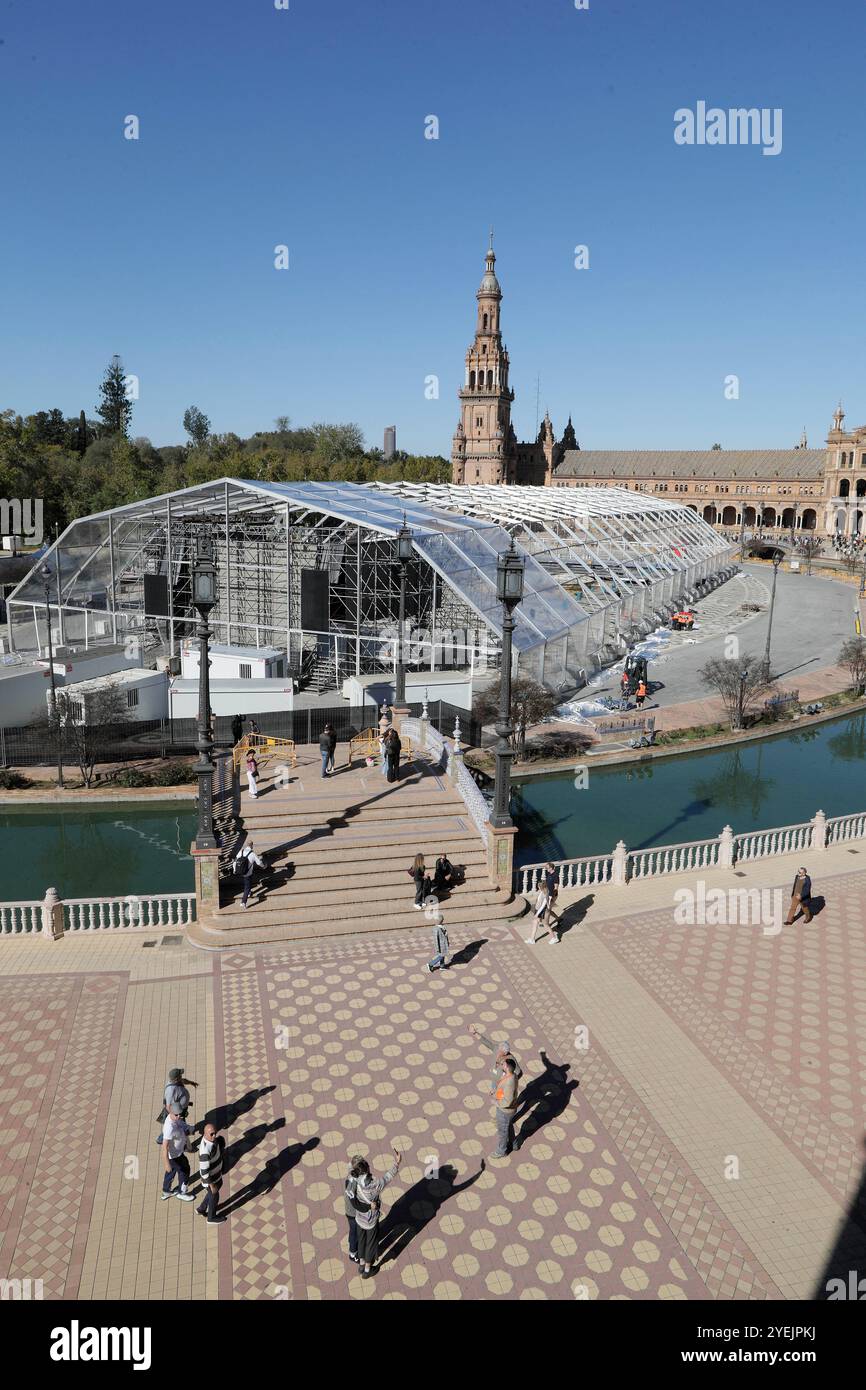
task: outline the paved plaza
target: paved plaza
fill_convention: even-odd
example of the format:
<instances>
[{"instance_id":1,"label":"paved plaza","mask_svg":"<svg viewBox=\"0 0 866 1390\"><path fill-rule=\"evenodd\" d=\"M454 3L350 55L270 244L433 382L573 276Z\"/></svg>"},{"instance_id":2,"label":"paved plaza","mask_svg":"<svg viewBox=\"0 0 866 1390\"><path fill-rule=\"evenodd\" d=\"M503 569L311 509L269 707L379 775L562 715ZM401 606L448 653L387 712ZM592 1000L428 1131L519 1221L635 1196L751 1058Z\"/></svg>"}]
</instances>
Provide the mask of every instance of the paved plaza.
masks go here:
<instances>
[{"instance_id":1,"label":"paved plaza","mask_svg":"<svg viewBox=\"0 0 866 1390\"><path fill-rule=\"evenodd\" d=\"M41 1279L46 1299L722 1299L811 1298L832 1269L866 1269L862 1183L866 1053L866 871L841 847L825 854L814 885L827 904L812 922L769 937L751 926L675 926L671 914L672 879L571 897L561 946L525 945L526 922L462 929L457 895L448 917L456 961L448 971L428 976L429 927L206 953L169 934L3 941L0 1024L4 1056L0 1278ZM198 1081L192 1122L210 1112L226 1128L225 1225L209 1228L190 1204L160 1201L161 1151L154 1142L164 1074L176 1064ZM341 1186L350 1153L365 1152L378 1172L387 1165L392 1141L405 1152L404 1166L384 1197L381 1272L365 1282L347 1260ZM468 1032L470 1022L492 1038L507 1038L526 1071L519 1152L490 1160L495 1131L487 1091L490 1057ZM788 885L787 861L750 865L744 884Z\"/></svg>"}]
</instances>

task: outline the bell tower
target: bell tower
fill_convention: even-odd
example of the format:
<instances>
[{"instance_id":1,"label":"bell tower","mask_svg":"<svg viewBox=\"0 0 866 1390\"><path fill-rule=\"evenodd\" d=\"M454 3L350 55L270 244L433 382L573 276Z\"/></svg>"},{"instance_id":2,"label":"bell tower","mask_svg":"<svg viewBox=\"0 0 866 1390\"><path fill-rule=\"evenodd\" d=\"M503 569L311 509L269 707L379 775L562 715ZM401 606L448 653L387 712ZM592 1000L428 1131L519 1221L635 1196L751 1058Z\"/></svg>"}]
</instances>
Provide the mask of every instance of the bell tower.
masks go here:
<instances>
[{"instance_id":1,"label":"bell tower","mask_svg":"<svg viewBox=\"0 0 866 1390\"><path fill-rule=\"evenodd\" d=\"M466 353L464 385L459 392L461 414L452 442L452 481L456 483L501 484L515 482L516 462L515 436L511 426L511 407L515 395L509 384L509 357L500 332L500 309L502 293L495 271L492 230L484 273L477 295L477 319L474 341Z\"/></svg>"}]
</instances>

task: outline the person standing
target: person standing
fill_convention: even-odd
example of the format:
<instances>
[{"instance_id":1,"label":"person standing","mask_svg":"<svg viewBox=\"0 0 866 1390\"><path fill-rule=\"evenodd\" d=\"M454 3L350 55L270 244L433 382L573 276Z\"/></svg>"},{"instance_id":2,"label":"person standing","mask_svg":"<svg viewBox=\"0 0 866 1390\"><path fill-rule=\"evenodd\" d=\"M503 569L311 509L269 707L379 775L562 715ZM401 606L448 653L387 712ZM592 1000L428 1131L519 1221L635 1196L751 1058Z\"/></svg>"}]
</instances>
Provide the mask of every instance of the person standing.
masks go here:
<instances>
[{"instance_id":1,"label":"person standing","mask_svg":"<svg viewBox=\"0 0 866 1390\"><path fill-rule=\"evenodd\" d=\"M355 1201L358 1177L356 1172L364 1162L363 1155L355 1155L350 1158L349 1171L344 1183L344 1209L348 1224L348 1235L349 1257L352 1262L359 1263L358 1246L358 1230L357 1226Z\"/></svg>"},{"instance_id":2,"label":"person standing","mask_svg":"<svg viewBox=\"0 0 866 1390\"><path fill-rule=\"evenodd\" d=\"M249 717L247 731L251 735L258 735L260 731L257 723L253 717Z\"/></svg>"},{"instance_id":3,"label":"person standing","mask_svg":"<svg viewBox=\"0 0 866 1390\"><path fill-rule=\"evenodd\" d=\"M190 1129L181 1116L181 1107L179 1103L173 1102L163 1128L164 1177L161 1198L166 1200L173 1195L184 1201L191 1201L195 1199L188 1189L188 1181L190 1174L190 1168L186 1153L189 1146ZM172 1186L176 1176L178 1180L178 1187L172 1192Z\"/></svg>"},{"instance_id":4,"label":"person standing","mask_svg":"<svg viewBox=\"0 0 866 1390\"><path fill-rule=\"evenodd\" d=\"M324 727L320 736L319 745L322 761L322 778L334 772L334 757L337 741L336 732L331 724L327 723Z\"/></svg>"},{"instance_id":5,"label":"person standing","mask_svg":"<svg viewBox=\"0 0 866 1390\"><path fill-rule=\"evenodd\" d=\"M621 709L627 710L629 706L630 678L624 669L620 681L621 689Z\"/></svg>"},{"instance_id":6,"label":"person standing","mask_svg":"<svg viewBox=\"0 0 866 1390\"><path fill-rule=\"evenodd\" d=\"M394 1147L395 1162L380 1178L374 1178L367 1160L361 1157L354 1163L351 1175L356 1179L353 1201L358 1240L358 1255L362 1278L369 1278L378 1259L378 1231L381 1208L381 1194L384 1189L396 1176L402 1161L402 1154Z\"/></svg>"},{"instance_id":7,"label":"person standing","mask_svg":"<svg viewBox=\"0 0 866 1390\"><path fill-rule=\"evenodd\" d=\"M423 903L429 888L429 880L426 874L424 856L418 852L409 871L414 881L415 891L414 907L420 911L423 907Z\"/></svg>"},{"instance_id":8,"label":"person standing","mask_svg":"<svg viewBox=\"0 0 866 1390\"><path fill-rule=\"evenodd\" d=\"M805 923L811 922L813 915L812 906L811 879L805 867L800 867L793 883L790 908L784 925L792 925L802 907Z\"/></svg>"},{"instance_id":9,"label":"person standing","mask_svg":"<svg viewBox=\"0 0 866 1390\"><path fill-rule=\"evenodd\" d=\"M238 713L233 718L231 724L231 733L233 746L238 744L241 740L243 731L243 723L241 715Z\"/></svg>"},{"instance_id":10,"label":"person standing","mask_svg":"<svg viewBox=\"0 0 866 1390\"><path fill-rule=\"evenodd\" d=\"M434 938L436 955L427 965L428 972L432 974L434 970L447 968L446 959L450 946L446 927L440 916L434 926Z\"/></svg>"},{"instance_id":11,"label":"person standing","mask_svg":"<svg viewBox=\"0 0 866 1390\"><path fill-rule=\"evenodd\" d=\"M642 678L638 685L636 696L636 705L638 709L642 709L647 695L647 688L645 683Z\"/></svg>"},{"instance_id":12,"label":"person standing","mask_svg":"<svg viewBox=\"0 0 866 1390\"><path fill-rule=\"evenodd\" d=\"M548 861L545 867L544 881L548 899L547 909L545 919L549 929L549 945L558 944L560 940L554 912L554 905L558 897L559 879L559 871L552 861Z\"/></svg>"},{"instance_id":13,"label":"person standing","mask_svg":"<svg viewBox=\"0 0 866 1390\"><path fill-rule=\"evenodd\" d=\"M199 1171L203 1192L202 1201L196 1209L199 1214L207 1217L208 1224L222 1224L227 1217L218 1215L219 1193L222 1186L222 1176L225 1148L225 1140L217 1131L214 1123L208 1122L204 1128L203 1136L198 1149Z\"/></svg>"},{"instance_id":14,"label":"person standing","mask_svg":"<svg viewBox=\"0 0 866 1390\"><path fill-rule=\"evenodd\" d=\"M513 1121L517 1108L517 1085L522 1075L522 1070L507 1041L503 1041L497 1044L479 1032L475 1025L469 1025L469 1033L494 1055L490 1081L490 1093L494 1100L497 1135L497 1151L491 1156L497 1158L506 1156L511 1145Z\"/></svg>"},{"instance_id":15,"label":"person standing","mask_svg":"<svg viewBox=\"0 0 866 1390\"><path fill-rule=\"evenodd\" d=\"M257 781L259 772L257 760L251 750L247 755L246 760L246 769L248 780L248 786L249 794L252 799L256 799L258 794Z\"/></svg>"},{"instance_id":16,"label":"person standing","mask_svg":"<svg viewBox=\"0 0 866 1390\"><path fill-rule=\"evenodd\" d=\"M255 868L265 869L266 861L255 852L253 843L250 839L244 846L238 858L240 865L240 873L243 880L243 889L241 907L246 910L253 883Z\"/></svg>"},{"instance_id":17,"label":"person standing","mask_svg":"<svg viewBox=\"0 0 866 1390\"><path fill-rule=\"evenodd\" d=\"M379 740L381 760L381 772L383 776L387 778L389 770L388 759L388 748L391 735L391 730L389 726L380 732Z\"/></svg>"},{"instance_id":18,"label":"person standing","mask_svg":"<svg viewBox=\"0 0 866 1390\"><path fill-rule=\"evenodd\" d=\"M392 728L388 739L387 750L388 771L387 776L388 782L394 782L398 780L401 749L401 741L396 729Z\"/></svg>"}]
</instances>

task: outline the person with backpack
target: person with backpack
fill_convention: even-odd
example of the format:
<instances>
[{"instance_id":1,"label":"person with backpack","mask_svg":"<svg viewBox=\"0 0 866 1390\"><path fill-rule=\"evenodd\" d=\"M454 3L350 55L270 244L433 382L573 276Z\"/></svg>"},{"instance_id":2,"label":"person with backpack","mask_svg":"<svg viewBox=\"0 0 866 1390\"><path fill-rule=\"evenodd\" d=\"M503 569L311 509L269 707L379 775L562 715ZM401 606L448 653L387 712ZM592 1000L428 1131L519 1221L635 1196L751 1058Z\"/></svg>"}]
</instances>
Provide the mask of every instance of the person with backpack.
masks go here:
<instances>
[{"instance_id":1,"label":"person with backpack","mask_svg":"<svg viewBox=\"0 0 866 1390\"><path fill-rule=\"evenodd\" d=\"M354 1182L352 1201L357 1231L358 1247L358 1262L361 1267L361 1276L365 1279L369 1278L378 1259L378 1233L382 1191L396 1176L402 1161L402 1154L394 1148L395 1162L380 1178L374 1178L367 1160L358 1156L353 1162L350 1177Z\"/></svg>"},{"instance_id":2,"label":"person with backpack","mask_svg":"<svg viewBox=\"0 0 866 1390\"><path fill-rule=\"evenodd\" d=\"M336 732L331 724L327 722L320 736L319 745L322 761L322 778L334 773L334 757L337 741Z\"/></svg>"},{"instance_id":3,"label":"person with backpack","mask_svg":"<svg viewBox=\"0 0 866 1390\"><path fill-rule=\"evenodd\" d=\"M257 781L259 773L258 763L252 751L247 754L245 765L248 779L248 786L249 794L252 799L256 799L258 794Z\"/></svg>"},{"instance_id":4,"label":"person with backpack","mask_svg":"<svg viewBox=\"0 0 866 1390\"><path fill-rule=\"evenodd\" d=\"M163 1126L170 1112L170 1108L175 1102L181 1106L181 1118L186 1120L188 1110L192 1104L188 1087L197 1088L197 1083L193 1080L185 1077L183 1068L175 1067L169 1070L163 1096L163 1107L157 1118L157 1123ZM163 1142L162 1132L155 1141L159 1144Z\"/></svg>"},{"instance_id":5,"label":"person with backpack","mask_svg":"<svg viewBox=\"0 0 866 1390\"><path fill-rule=\"evenodd\" d=\"M434 970L447 968L446 963L446 958L450 948L447 930L440 915L434 926L434 938L436 954L426 967L429 973L433 973Z\"/></svg>"},{"instance_id":6,"label":"person with backpack","mask_svg":"<svg viewBox=\"0 0 866 1390\"><path fill-rule=\"evenodd\" d=\"M217 1131L214 1123L206 1122L198 1150L199 1166L199 1175L202 1186L202 1200L196 1209L199 1214L207 1217L208 1224L222 1224L227 1218L223 1215L218 1215L219 1193L222 1186L222 1174L225 1150L225 1140Z\"/></svg>"},{"instance_id":7,"label":"person with backpack","mask_svg":"<svg viewBox=\"0 0 866 1390\"><path fill-rule=\"evenodd\" d=\"M243 878L242 908L246 910L253 882L255 867L262 869L267 868L265 860L255 852L253 843L251 840L246 843L235 861L235 872Z\"/></svg>"}]
</instances>

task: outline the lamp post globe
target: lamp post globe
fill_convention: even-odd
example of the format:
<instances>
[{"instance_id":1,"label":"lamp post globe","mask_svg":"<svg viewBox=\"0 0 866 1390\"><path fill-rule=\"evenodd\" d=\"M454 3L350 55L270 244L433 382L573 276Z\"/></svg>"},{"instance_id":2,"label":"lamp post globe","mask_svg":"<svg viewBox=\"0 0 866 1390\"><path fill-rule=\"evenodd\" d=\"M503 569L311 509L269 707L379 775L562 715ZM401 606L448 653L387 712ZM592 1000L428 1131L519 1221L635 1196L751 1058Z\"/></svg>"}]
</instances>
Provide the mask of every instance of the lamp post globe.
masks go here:
<instances>
[{"instance_id":1,"label":"lamp post globe","mask_svg":"<svg viewBox=\"0 0 866 1390\"><path fill-rule=\"evenodd\" d=\"M404 512L402 527L396 533L396 551L400 572L399 613L395 690L395 708L403 712L406 707L405 682L405 656L404 647L406 592L406 579L407 567L413 555L413 544L412 533L407 524Z\"/></svg>"},{"instance_id":2,"label":"lamp post globe","mask_svg":"<svg viewBox=\"0 0 866 1390\"><path fill-rule=\"evenodd\" d=\"M513 825L510 813L510 772L513 755L512 745L513 727L511 719L511 694L512 638L515 625L514 610L523 597L524 585L524 559L517 551L512 537L510 548L497 557L497 597L503 606L501 670L499 718L495 727L498 738L495 769L494 802L490 822L493 829L507 829Z\"/></svg>"},{"instance_id":3,"label":"lamp post globe","mask_svg":"<svg viewBox=\"0 0 866 1390\"><path fill-rule=\"evenodd\" d=\"M192 575L192 600L199 616L197 635L199 639L199 702L197 740L198 760L194 767L198 780L198 820L196 836L196 849L217 849L217 843L213 827L213 740L210 717L209 674L209 615L217 600L217 577L211 536L205 532L198 539Z\"/></svg>"}]
</instances>

